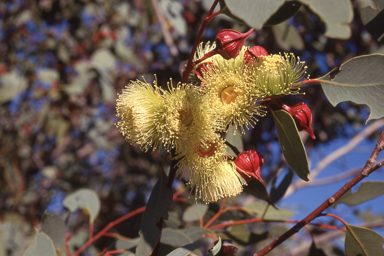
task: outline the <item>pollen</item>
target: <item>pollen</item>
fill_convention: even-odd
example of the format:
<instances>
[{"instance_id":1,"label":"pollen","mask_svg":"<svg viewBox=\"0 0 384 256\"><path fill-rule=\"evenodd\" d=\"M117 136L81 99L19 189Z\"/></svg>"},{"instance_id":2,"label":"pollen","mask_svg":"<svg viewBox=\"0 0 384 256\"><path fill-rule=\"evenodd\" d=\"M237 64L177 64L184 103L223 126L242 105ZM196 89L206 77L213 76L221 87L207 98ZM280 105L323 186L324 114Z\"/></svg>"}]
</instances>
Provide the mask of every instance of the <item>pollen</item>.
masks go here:
<instances>
[{"instance_id":1,"label":"pollen","mask_svg":"<svg viewBox=\"0 0 384 256\"><path fill-rule=\"evenodd\" d=\"M221 99L224 104L229 104L234 103L236 99L239 94L239 93L235 91L235 87L234 86L230 86L226 88L221 92Z\"/></svg>"}]
</instances>

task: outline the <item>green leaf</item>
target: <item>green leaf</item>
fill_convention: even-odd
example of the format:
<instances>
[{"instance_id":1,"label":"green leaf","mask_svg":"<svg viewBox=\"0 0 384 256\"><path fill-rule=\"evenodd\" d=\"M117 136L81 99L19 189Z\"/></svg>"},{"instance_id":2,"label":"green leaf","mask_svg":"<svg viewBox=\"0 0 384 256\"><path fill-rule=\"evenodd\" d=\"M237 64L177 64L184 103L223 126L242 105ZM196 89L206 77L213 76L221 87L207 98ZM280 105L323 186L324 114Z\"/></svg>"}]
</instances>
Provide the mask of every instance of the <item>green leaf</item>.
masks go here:
<instances>
[{"instance_id":1,"label":"green leaf","mask_svg":"<svg viewBox=\"0 0 384 256\"><path fill-rule=\"evenodd\" d=\"M286 22L285 22L278 25L272 27L273 34L277 44L285 51L290 51L291 49L292 48L301 50L304 49L304 44L303 40L295 27L291 25Z\"/></svg>"},{"instance_id":2,"label":"green leaf","mask_svg":"<svg viewBox=\"0 0 384 256\"><path fill-rule=\"evenodd\" d=\"M351 23L353 16L353 12L352 5L350 0L320 0L322 1L314 0L300 0L300 2L306 5L315 13L320 17L325 24L326 28L325 36L333 38L348 39L351 35L350 23Z\"/></svg>"},{"instance_id":3,"label":"green leaf","mask_svg":"<svg viewBox=\"0 0 384 256\"><path fill-rule=\"evenodd\" d=\"M214 247L211 249L209 254L205 256L212 256L217 255L220 251L222 243L221 241L221 237L219 237L219 239Z\"/></svg>"},{"instance_id":4,"label":"green leaf","mask_svg":"<svg viewBox=\"0 0 384 256\"><path fill-rule=\"evenodd\" d=\"M367 228L353 226L351 225L346 225L347 231L345 241L345 251L347 256L373 256L384 255L384 247L383 249L384 238L379 234L374 231Z\"/></svg>"},{"instance_id":5,"label":"green leaf","mask_svg":"<svg viewBox=\"0 0 384 256\"><path fill-rule=\"evenodd\" d=\"M157 244L158 243L161 232L159 225L162 225L164 220L168 218L168 211L172 204L172 192L166 185L168 179L165 173L163 171L154 188L148 201L141 225L139 235L140 233L140 241L136 250L136 255L150 255Z\"/></svg>"},{"instance_id":6,"label":"green leaf","mask_svg":"<svg viewBox=\"0 0 384 256\"><path fill-rule=\"evenodd\" d=\"M271 200L275 203L279 201L282 198L289 187L293 178L293 173L289 168L289 170L285 175L283 179L277 187L276 186L277 176L273 179L270 194Z\"/></svg>"},{"instance_id":7,"label":"green leaf","mask_svg":"<svg viewBox=\"0 0 384 256\"><path fill-rule=\"evenodd\" d=\"M206 213L208 209L208 205L202 204L198 203L200 204L195 204L190 206L184 211L183 215L183 219L185 222L196 221L197 221L203 218Z\"/></svg>"},{"instance_id":8,"label":"green leaf","mask_svg":"<svg viewBox=\"0 0 384 256\"><path fill-rule=\"evenodd\" d=\"M261 0L240 0L242 1L234 0L224 0L220 1L221 10L226 7L224 13L230 17L242 23L244 23L256 29L261 29L264 23L284 4L285 0L267 0L269 1Z\"/></svg>"},{"instance_id":9,"label":"green leaf","mask_svg":"<svg viewBox=\"0 0 384 256\"><path fill-rule=\"evenodd\" d=\"M365 181L367 182L363 182L357 191L353 193L349 190L340 198L336 201L334 205L336 204L343 203L349 206L354 206L362 203L382 195L384 194L384 182L374 181Z\"/></svg>"},{"instance_id":10,"label":"green leaf","mask_svg":"<svg viewBox=\"0 0 384 256\"><path fill-rule=\"evenodd\" d=\"M123 250L121 249L127 250L131 249L137 246L141 238L137 237L136 238L128 240L126 239L118 239L115 244L116 251L117 250Z\"/></svg>"},{"instance_id":11,"label":"green leaf","mask_svg":"<svg viewBox=\"0 0 384 256\"><path fill-rule=\"evenodd\" d=\"M308 256L326 256L326 255L322 249L317 248L314 242L312 242Z\"/></svg>"},{"instance_id":12,"label":"green leaf","mask_svg":"<svg viewBox=\"0 0 384 256\"><path fill-rule=\"evenodd\" d=\"M284 110L272 111L277 131L278 137L281 147L283 154L290 168L302 179L309 182L308 175L310 173L308 163L306 152L302 141L298 131L294 120L289 113Z\"/></svg>"},{"instance_id":13,"label":"green leaf","mask_svg":"<svg viewBox=\"0 0 384 256\"><path fill-rule=\"evenodd\" d=\"M276 219L283 220L287 219L295 214L295 212L293 212L287 209L280 209L278 210L274 208L270 207L269 207L266 214L265 213L264 219ZM244 210L251 214L257 214L258 217L261 217L265 210L267 205L264 203L259 201L255 201L243 207Z\"/></svg>"},{"instance_id":14,"label":"green leaf","mask_svg":"<svg viewBox=\"0 0 384 256\"><path fill-rule=\"evenodd\" d=\"M240 225L236 225L232 226L230 231L223 234L224 237L231 240L235 245L243 247L251 244L255 244L262 240L266 239L268 236L268 232L265 232L261 234L256 234L248 231L244 225Z\"/></svg>"},{"instance_id":15,"label":"green leaf","mask_svg":"<svg viewBox=\"0 0 384 256\"><path fill-rule=\"evenodd\" d=\"M382 43L384 43L384 1L380 0L382 1L376 1L376 6L372 7L373 6L368 6L360 9L360 14L362 22L369 33L377 40Z\"/></svg>"},{"instance_id":16,"label":"green leaf","mask_svg":"<svg viewBox=\"0 0 384 256\"><path fill-rule=\"evenodd\" d=\"M384 216L381 214L375 214L371 213L371 211L369 210L367 210L361 213L357 213L356 216L365 221L374 221L384 219Z\"/></svg>"},{"instance_id":17,"label":"green leaf","mask_svg":"<svg viewBox=\"0 0 384 256\"><path fill-rule=\"evenodd\" d=\"M234 126L231 126L228 130L225 137L226 141L227 141L234 146L241 152L243 151L243 141L241 136L240 131L235 129ZM226 150L228 154L233 155L231 156L236 156L236 153L232 151L232 149L231 148L227 146Z\"/></svg>"},{"instance_id":18,"label":"green leaf","mask_svg":"<svg viewBox=\"0 0 384 256\"><path fill-rule=\"evenodd\" d=\"M31 246L30 245L24 253L23 256L55 256L56 254L55 247L52 240L51 241L50 237L43 232L39 231L37 231L36 235L36 239L35 243Z\"/></svg>"},{"instance_id":19,"label":"green leaf","mask_svg":"<svg viewBox=\"0 0 384 256\"><path fill-rule=\"evenodd\" d=\"M168 256L186 256L190 254L190 253L203 245L202 243L192 243L183 246L179 248L178 248L167 255Z\"/></svg>"},{"instance_id":20,"label":"green leaf","mask_svg":"<svg viewBox=\"0 0 384 256\"><path fill-rule=\"evenodd\" d=\"M96 192L90 189L81 189L77 191L68 195L64 198L63 205L67 208L72 212L76 211L77 209L81 209L85 210L90 217L90 222L94 222L99 213L101 204L100 205L100 200Z\"/></svg>"},{"instance_id":21,"label":"green leaf","mask_svg":"<svg viewBox=\"0 0 384 256\"><path fill-rule=\"evenodd\" d=\"M66 226L64 220L57 214L52 214L44 213L42 218L41 231L43 232L50 237L57 251L63 251L64 241L65 243L66 231Z\"/></svg>"},{"instance_id":22,"label":"green leaf","mask_svg":"<svg viewBox=\"0 0 384 256\"><path fill-rule=\"evenodd\" d=\"M270 204L274 207L276 207L270 197L266 188L265 184L256 179L254 179L249 182L248 182L247 186L244 186L244 192L262 200Z\"/></svg>"},{"instance_id":23,"label":"green leaf","mask_svg":"<svg viewBox=\"0 0 384 256\"><path fill-rule=\"evenodd\" d=\"M332 105L335 106L339 103L345 101L351 101L358 104L365 104L372 110L367 121L384 117L384 103L382 95L384 95L384 72L382 72L384 65L384 54L372 54L370 55L365 55L353 58L342 64L340 68L336 68L319 79L326 96ZM331 76L336 73L334 78Z\"/></svg>"}]
</instances>

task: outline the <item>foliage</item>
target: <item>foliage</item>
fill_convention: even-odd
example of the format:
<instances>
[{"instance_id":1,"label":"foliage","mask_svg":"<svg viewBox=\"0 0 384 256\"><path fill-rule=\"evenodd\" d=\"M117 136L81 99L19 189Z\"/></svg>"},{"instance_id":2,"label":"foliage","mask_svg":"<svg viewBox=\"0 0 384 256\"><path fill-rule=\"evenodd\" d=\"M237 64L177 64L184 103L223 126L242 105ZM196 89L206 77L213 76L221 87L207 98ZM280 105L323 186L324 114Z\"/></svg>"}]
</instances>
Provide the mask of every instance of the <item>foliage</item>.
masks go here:
<instances>
[{"instance_id":1,"label":"foliage","mask_svg":"<svg viewBox=\"0 0 384 256\"><path fill-rule=\"evenodd\" d=\"M384 94L383 53L369 53L383 39L382 2L340 0L336 1L305 0L295 1L216 0L212 1L122 1L88 2L74 0L57 3L33 1L1 4L0 38L5 39L0 45L4 53L0 54L1 144L10 146L2 148L0 159L3 176L0 180L1 210L6 213L0 215L0 255L134 255L251 255L281 255L290 248L296 250L294 255L328 255L339 246L326 240L326 245L315 243L316 237L336 231L345 237L344 252L348 255L383 255L383 235L369 228L382 227L382 217L359 212L361 204L382 195L383 181L364 181L355 192L350 189L384 165L377 157L384 148L384 132L380 136L376 130L384 126L382 120L384 109L382 98ZM320 162L315 170L311 164L312 150L331 143L339 136L368 136L378 142L364 167L339 175L350 180L334 191L326 194L324 202L316 202L318 207L301 220L295 219L295 212L284 204L284 196L304 186L315 186L320 170L330 163ZM148 94L163 104L186 88L195 88L193 106L203 103L199 111L206 116L196 126L209 131L207 119L216 125L209 136L215 139L215 144L196 135L191 145L186 142L194 131L183 133L181 137L163 137L172 122L162 128L158 145L142 144L162 119L168 121L171 115L166 114L145 131L151 116L138 117L143 108L155 103L140 99L141 94L120 94L126 84L140 76L148 88L153 88L151 83L154 70L156 90ZM219 87L219 79L229 74L223 81L242 81L247 85L252 84L253 108L244 107L242 116L219 118L221 108L213 108L210 84ZM190 167L187 159L191 151L205 158L218 148L218 141L223 142L221 160L200 170L203 181L197 181L194 171L203 164ZM214 190L223 192L233 179L219 172L209 174L208 169L220 170L222 162L241 183L245 193L235 197L239 190L212 196ZM263 67L275 60L293 78L277 89L271 81L282 81L281 77L260 81L274 72ZM224 90L220 89L221 101L234 105L236 97L250 92L244 87L235 88L232 84ZM359 226L348 224L333 207L344 207L366 221ZM308 247L294 248L288 239L305 226L310 236L298 234L299 240L308 241ZM113 118L116 94L127 95L131 105L123 103L118 119ZM353 14L358 8L364 25L373 38L363 42L362 28ZM273 54L294 49L295 55L266 55L250 49L256 44L265 47L264 51ZM159 147L166 144L164 152L141 153L137 145ZM128 145L113 124L120 127L138 120L142 122L121 131L132 145ZM295 112L286 111L286 104L293 105L305 100L307 109L300 108ZM350 125L362 126L365 119L368 124L365 135L358 134ZM205 49L198 48L199 42L215 39L216 45ZM239 165L240 153L252 151L248 160ZM185 116L188 121L188 113L182 109L171 121ZM316 134L317 140L309 139L304 130ZM308 79L302 74L306 70L316 78ZM343 102L351 102L368 106L369 111L360 106ZM304 203L310 206L312 200L309 194ZM181 59L189 59L185 66L179 63ZM160 112L149 112L158 118Z\"/></svg>"}]
</instances>

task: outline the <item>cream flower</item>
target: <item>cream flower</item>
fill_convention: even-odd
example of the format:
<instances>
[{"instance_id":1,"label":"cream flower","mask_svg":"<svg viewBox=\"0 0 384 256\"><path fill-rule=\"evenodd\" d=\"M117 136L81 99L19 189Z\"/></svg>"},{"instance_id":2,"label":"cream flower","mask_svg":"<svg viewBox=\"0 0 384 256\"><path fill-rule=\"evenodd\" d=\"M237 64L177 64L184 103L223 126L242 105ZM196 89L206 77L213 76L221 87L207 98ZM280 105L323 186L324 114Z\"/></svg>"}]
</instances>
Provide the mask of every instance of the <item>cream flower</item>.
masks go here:
<instances>
[{"instance_id":1,"label":"cream flower","mask_svg":"<svg viewBox=\"0 0 384 256\"><path fill-rule=\"evenodd\" d=\"M179 83L176 87L170 87L168 84L169 90L164 92L163 96L164 108L158 127L158 131L164 147L168 150L175 148L178 153L182 154L181 150L182 146L186 144L192 146L199 143L203 143L208 138L214 138L216 130L220 128L216 118L215 112L210 108L206 99L206 96L201 94L198 89L190 85L183 85Z\"/></svg>"},{"instance_id":2,"label":"cream flower","mask_svg":"<svg viewBox=\"0 0 384 256\"><path fill-rule=\"evenodd\" d=\"M230 60L226 60L219 55L216 55L210 59L211 65L206 66L205 70L203 70L202 85L201 91L209 96L208 97L212 108L216 109L217 113L221 118L225 132L231 124L237 128L239 127L244 134L244 126L252 126L257 123L256 115L260 116L264 116L265 112L259 104L264 99L264 95L259 91L257 87L250 85L243 62L245 52L247 48L243 47L238 56Z\"/></svg>"},{"instance_id":3,"label":"cream flower","mask_svg":"<svg viewBox=\"0 0 384 256\"><path fill-rule=\"evenodd\" d=\"M120 120L115 124L127 141L131 144L135 146L139 145L145 152L151 147L155 149L161 146L157 125L160 119L161 115L165 110L162 101L161 90L156 84L152 85L148 83L137 80L132 82L124 89L122 94L118 96L116 109L117 113L117 116Z\"/></svg>"},{"instance_id":4,"label":"cream flower","mask_svg":"<svg viewBox=\"0 0 384 256\"><path fill-rule=\"evenodd\" d=\"M249 81L253 84L268 97L271 97L280 95L297 94L300 88L294 88L293 85L305 77L307 68L301 60L300 62L300 57L296 57L291 53L285 53L284 56L275 54L266 56L260 56L257 65L249 67Z\"/></svg>"},{"instance_id":5,"label":"cream flower","mask_svg":"<svg viewBox=\"0 0 384 256\"><path fill-rule=\"evenodd\" d=\"M225 151L225 145L223 140L216 134L216 140L207 141L205 146L200 144L194 147L189 147L184 150L188 153L178 162L179 168L183 172L185 177L189 180L188 184L195 190L195 196L203 201L204 203L215 202L222 198L233 196L237 195L243 191L243 187L246 183L239 173L236 170L236 168L232 161L227 161L228 154Z\"/></svg>"}]
</instances>

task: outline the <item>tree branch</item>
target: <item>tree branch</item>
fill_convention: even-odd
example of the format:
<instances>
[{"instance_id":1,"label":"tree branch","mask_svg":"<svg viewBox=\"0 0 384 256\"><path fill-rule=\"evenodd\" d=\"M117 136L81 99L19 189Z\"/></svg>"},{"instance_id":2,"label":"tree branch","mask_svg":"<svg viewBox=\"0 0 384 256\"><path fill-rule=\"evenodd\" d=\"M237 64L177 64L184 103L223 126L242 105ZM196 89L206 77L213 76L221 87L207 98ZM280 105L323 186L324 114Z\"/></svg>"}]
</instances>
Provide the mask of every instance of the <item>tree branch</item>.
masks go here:
<instances>
[{"instance_id":1,"label":"tree branch","mask_svg":"<svg viewBox=\"0 0 384 256\"><path fill-rule=\"evenodd\" d=\"M317 217L350 189L370 174L382 166L384 162L381 162L375 166L374 165L379 154L384 148L384 130L383 130L376 146L361 172L355 176L352 180L348 182L332 196L330 197L317 208L301 221L281 236L272 241L270 244L260 251L254 254L254 256L258 256L265 255L287 239L299 231L303 227L308 224Z\"/></svg>"}]
</instances>

